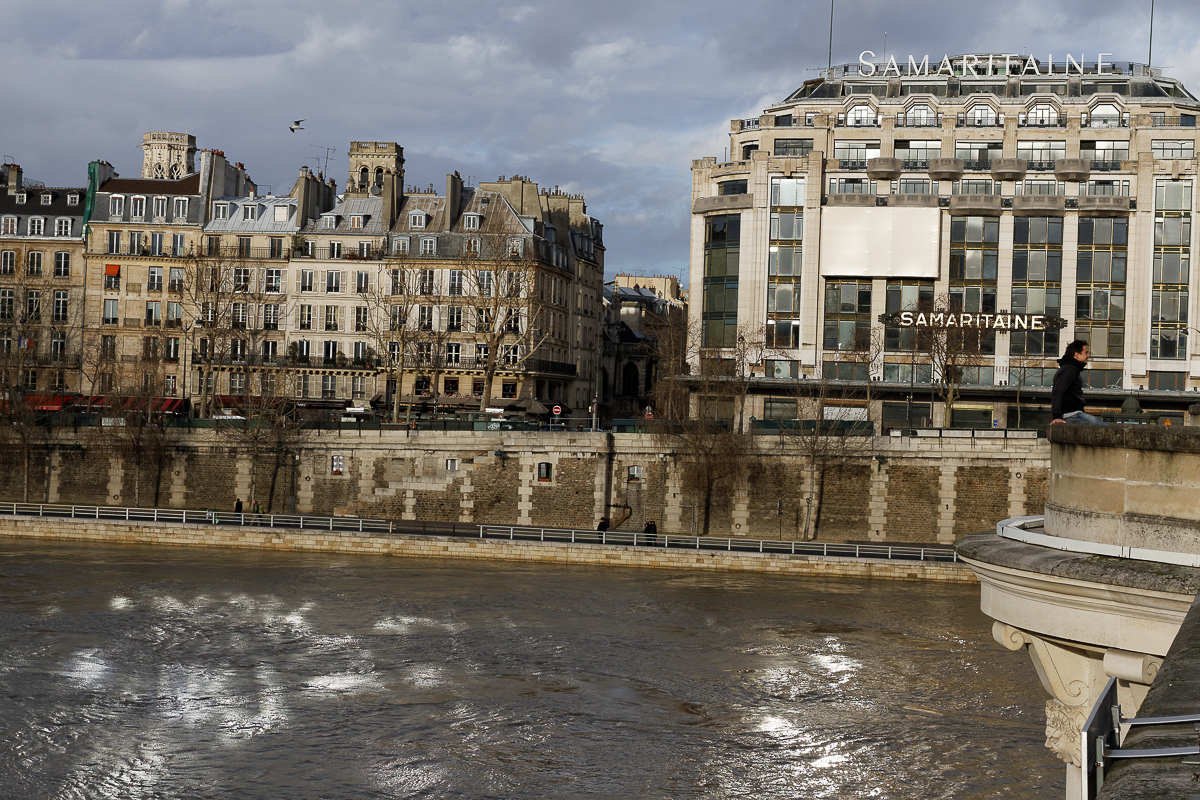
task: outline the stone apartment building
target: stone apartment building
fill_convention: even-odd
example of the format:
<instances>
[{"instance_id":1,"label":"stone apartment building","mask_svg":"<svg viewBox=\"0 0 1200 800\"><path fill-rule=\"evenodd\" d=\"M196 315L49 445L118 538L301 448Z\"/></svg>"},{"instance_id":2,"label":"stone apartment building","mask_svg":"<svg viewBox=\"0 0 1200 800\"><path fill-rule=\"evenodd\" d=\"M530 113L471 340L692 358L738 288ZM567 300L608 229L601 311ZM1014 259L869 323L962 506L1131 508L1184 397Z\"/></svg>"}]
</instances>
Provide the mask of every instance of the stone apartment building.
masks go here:
<instances>
[{"instance_id":1,"label":"stone apartment building","mask_svg":"<svg viewBox=\"0 0 1200 800\"><path fill-rule=\"evenodd\" d=\"M195 303L189 303L189 290L195 288L195 257L201 251L203 230L215 198L249 196L255 189L242 164L230 164L220 150L200 150L200 166L195 168L195 137L170 133L150 133L145 135L143 172L139 178L121 178L107 162L94 162L89 197L92 203L86 254L87 261L85 326L94 333L83 349L85 380L96 395L144 395L157 398L185 398L197 389L195 382L188 386L187 355L197 343L188 336L196 330Z\"/></svg>"},{"instance_id":2,"label":"stone apartment building","mask_svg":"<svg viewBox=\"0 0 1200 800\"><path fill-rule=\"evenodd\" d=\"M0 397L9 398L9 391L17 391L31 407L48 412L59 409L66 394L81 391L81 359L84 325L84 280L85 274L83 229L86 188L53 188L25 180L19 164L0 165Z\"/></svg>"},{"instance_id":3,"label":"stone apartment building","mask_svg":"<svg viewBox=\"0 0 1200 800\"><path fill-rule=\"evenodd\" d=\"M507 406L518 401L535 410L538 402L585 409L596 391L604 250L600 223L587 215L583 198L540 189L527 179L517 177L467 187L458 174L447 175L445 194L405 187L403 150L395 142L351 142L348 186L337 204L301 227L289 266L293 294L288 317L288 352L296 358L298 402L409 411L448 411Z\"/></svg>"},{"instance_id":4,"label":"stone apartment building","mask_svg":"<svg viewBox=\"0 0 1200 800\"><path fill-rule=\"evenodd\" d=\"M1074 337L1090 341L1089 397L1098 412L1115 412L1128 397L1178 422L1200 388L1200 357L1192 331L1198 299L1189 257L1195 243L1197 100L1182 84L1142 64L1074 59L1051 63L1027 56L974 54L918 63L861 61L825 71L755 118L731 120L729 162L707 157L693 162L690 286L696 294L689 314L708 356L727 359L754 349L749 370L756 378L746 416L783 419L796 415L786 387L814 377L875 390L872 417L886 425L937 424L991 427L1017 424L1018 399L1025 408L1022 425L1048 422L1049 387L1057 356ZM932 357L919 346L919 311L935 308L961 314L981 333L978 356L957 375L962 394L952 410L931 394ZM882 315L913 311L912 327Z\"/></svg>"},{"instance_id":5,"label":"stone apartment building","mask_svg":"<svg viewBox=\"0 0 1200 800\"><path fill-rule=\"evenodd\" d=\"M403 150L395 142L351 142L348 184L340 196L335 183L304 168L288 196L260 195L241 164L230 164L219 150L197 150L194 136L158 131L144 135L142 176L122 179L107 162L93 162L89 188L77 192L80 211L70 227L75 237L81 332L74 350L81 395L156 398L164 409L181 412L186 398L205 416L269 398L286 398L302 408L334 413L349 407L387 411L447 411L521 404L538 411L542 402L585 410L598 390L604 249L601 224L587 214L583 197L539 189L531 180L516 177L468 187L457 174L447 176L445 195L405 187ZM25 220L4 223L15 231ZM27 259L15 250L8 260Z\"/></svg>"}]
</instances>

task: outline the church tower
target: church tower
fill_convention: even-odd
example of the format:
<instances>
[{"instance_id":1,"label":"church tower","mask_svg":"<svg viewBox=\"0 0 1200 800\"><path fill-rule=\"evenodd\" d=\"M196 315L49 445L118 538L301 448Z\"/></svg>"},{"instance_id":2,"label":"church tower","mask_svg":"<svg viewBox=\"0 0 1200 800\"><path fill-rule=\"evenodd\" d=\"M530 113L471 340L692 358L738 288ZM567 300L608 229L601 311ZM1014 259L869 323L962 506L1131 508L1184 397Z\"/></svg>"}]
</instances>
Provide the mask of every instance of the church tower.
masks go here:
<instances>
[{"instance_id":1,"label":"church tower","mask_svg":"<svg viewBox=\"0 0 1200 800\"><path fill-rule=\"evenodd\" d=\"M142 148L144 153L141 178L178 179L195 172L196 139L194 135L172 132L152 132L144 134Z\"/></svg>"}]
</instances>

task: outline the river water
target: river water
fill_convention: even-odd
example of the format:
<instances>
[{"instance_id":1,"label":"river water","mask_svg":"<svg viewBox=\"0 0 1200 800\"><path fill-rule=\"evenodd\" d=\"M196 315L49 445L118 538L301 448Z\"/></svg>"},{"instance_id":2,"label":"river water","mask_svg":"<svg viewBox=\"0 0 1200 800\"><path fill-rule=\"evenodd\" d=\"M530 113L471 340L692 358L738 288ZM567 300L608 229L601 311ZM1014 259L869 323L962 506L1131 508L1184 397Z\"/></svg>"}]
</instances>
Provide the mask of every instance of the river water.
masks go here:
<instances>
[{"instance_id":1,"label":"river water","mask_svg":"<svg viewBox=\"0 0 1200 800\"><path fill-rule=\"evenodd\" d=\"M1062 796L1062 767L1043 746L1043 696L1029 659L992 643L975 587L908 582L863 581L232 551L32 543L0 538L0 798L861 798L1028 798Z\"/></svg>"}]
</instances>

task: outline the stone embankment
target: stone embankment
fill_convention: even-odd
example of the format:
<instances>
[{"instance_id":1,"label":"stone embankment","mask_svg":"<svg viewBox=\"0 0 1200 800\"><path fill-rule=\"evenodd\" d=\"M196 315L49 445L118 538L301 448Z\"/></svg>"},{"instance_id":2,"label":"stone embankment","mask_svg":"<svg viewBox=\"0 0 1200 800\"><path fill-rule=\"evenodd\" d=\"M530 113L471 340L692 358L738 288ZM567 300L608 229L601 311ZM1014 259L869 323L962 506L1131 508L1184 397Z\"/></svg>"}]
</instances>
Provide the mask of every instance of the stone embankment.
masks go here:
<instances>
[{"instance_id":1,"label":"stone embankment","mask_svg":"<svg viewBox=\"0 0 1200 800\"><path fill-rule=\"evenodd\" d=\"M974 584L974 575L966 565L956 563L741 552L716 552L660 547L478 539L455 536L431 536L407 534L363 534L351 532L282 529L265 527L158 522L116 521L0 516L0 536L39 540L193 547L211 547L449 559L461 558L596 566L761 573L802 576L899 580L932 580Z\"/></svg>"},{"instance_id":2,"label":"stone embankment","mask_svg":"<svg viewBox=\"0 0 1200 800\"><path fill-rule=\"evenodd\" d=\"M251 448L227 431L167 429L166 440L142 452L116 447L96 429L48 430L26 459L19 447L0 447L0 501L233 510L236 499L261 501L271 512L436 521L446 523L518 525L589 529L608 516L617 530L638 531L653 520L660 531L685 534L703 531L712 536L797 540L805 537L815 474L797 437L753 435L753 447L737 465L725 465L716 493L706 499L689 467L698 456L683 443L650 434L416 431L305 431L279 446ZM948 545L965 535L993 527L999 519L1043 512L1049 472L1049 445L1026 431L927 430L914 435L866 438L853 454L826 466L820 479L820 500L812 506L820 541Z\"/></svg>"}]
</instances>

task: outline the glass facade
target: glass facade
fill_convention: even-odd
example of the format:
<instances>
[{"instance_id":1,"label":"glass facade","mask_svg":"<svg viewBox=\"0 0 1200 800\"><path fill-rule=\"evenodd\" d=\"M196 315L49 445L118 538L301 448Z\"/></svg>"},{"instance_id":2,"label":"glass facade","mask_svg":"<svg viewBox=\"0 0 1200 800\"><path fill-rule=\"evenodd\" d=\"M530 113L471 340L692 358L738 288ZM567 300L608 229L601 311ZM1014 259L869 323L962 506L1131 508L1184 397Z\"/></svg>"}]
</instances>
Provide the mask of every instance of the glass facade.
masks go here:
<instances>
[{"instance_id":1,"label":"glass facade","mask_svg":"<svg viewBox=\"0 0 1200 800\"><path fill-rule=\"evenodd\" d=\"M1155 225L1151 316L1150 359L1184 360L1187 353L1188 312L1189 294L1192 185L1190 180L1159 180L1155 188Z\"/></svg>"},{"instance_id":2,"label":"glass facade","mask_svg":"<svg viewBox=\"0 0 1200 800\"><path fill-rule=\"evenodd\" d=\"M1080 217L1078 223L1078 248L1076 272L1075 338L1088 341L1093 356L1099 358L1120 358L1124 357L1128 223L1127 218L1102 218Z\"/></svg>"},{"instance_id":3,"label":"glass facade","mask_svg":"<svg viewBox=\"0 0 1200 800\"><path fill-rule=\"evenodd\" d=\"M800 297L802 262L804 180L795 178L773 178L771 184L770 240L768 262L765 345L774 349L794 349L800 346Z\"/></svg>"},{"instance_id":4,"label":"glass facade","mask_svg":"<svg viewBox=\"0 0 1200 800\"><path fill-rule=\"evenodd\" d=\"M702 315L702 347L732 347L736 345L738 320L738 278L739 274L741 214L711 216L705 219L704 286L704 297Z\"/></svg>"},{"instance_id":5,"label":"glass facade","mask_svg":"<svg viewBox=\"0 0 1200 800\"><path fill-rule=\"evenodd\" d=\"M1061 311L1063 219L1054 217L1015 217L1014 222L1014 239L1012 263L1013 282L1011 295L1010 310L1015 314L1059 316ZM1015 356L1056 357L1059 347L1059 332L1055 330L1038 331L1028 330L1013 330L1010 335L1010 354Z\"/></svg>"}]
</instances>

